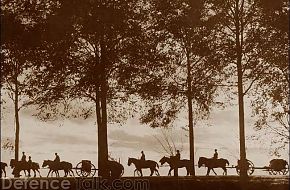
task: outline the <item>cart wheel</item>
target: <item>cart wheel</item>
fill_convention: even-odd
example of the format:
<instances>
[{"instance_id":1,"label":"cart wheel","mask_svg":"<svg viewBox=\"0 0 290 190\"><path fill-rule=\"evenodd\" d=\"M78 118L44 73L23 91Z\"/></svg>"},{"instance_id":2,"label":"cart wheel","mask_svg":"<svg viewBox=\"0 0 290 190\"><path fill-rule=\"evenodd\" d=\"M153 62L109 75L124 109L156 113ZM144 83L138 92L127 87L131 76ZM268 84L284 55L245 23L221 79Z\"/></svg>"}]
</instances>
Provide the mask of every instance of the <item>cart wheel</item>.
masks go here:
<instances>
[{"instance_id":1,"label":"cart wheel","mask_svg":"<svg viewBox=\"0 0 290 190\"><path fill-rule=\"evenodd\" d=\"M254 164L249 160L248 159L249 166L248 171L247 169L248 175L252 175L254 172Z\"/></svg>"},{"instance_id":2,"label":"cart wheel","mask_svg":"<svg viewBox=\"0 0 290 190\"><path fill-rule=\"evenodd\" d=\"M124 169L122 169L122 173L121 173L120 177L122 177L124 173Z\"/></svg>"},{"instance_id":3,"label":"cart wheel","mask_svg":"<svg viewBox=\"0 0 290 190\"><path fill-rule=\"evenodd\" d=\"M236 168L236 171L239 176L240 174L240 170L239 166L234 167Z\"/></svg>"},{"instance_id":4,"label":"cart wheel","mask_svg":"<svg viewBox=\"0 0 290 190\"><path fill-rule=\"evenodd\" d=\"M272 169L268 169L269 174L272 175L273 175Z\"/></svg>"},{"instance_id":5,"label":"cart wheel","mask_svg":"<svg viewBox=\"0 0 290 190\"><path fill-rule=\"evenodd\" d=\"M289 166L290 165L286 164L284 169L281 170L282 174L285 175L288 173L289 169Z\"/></svg>"},{"instance_id":6,"label":"cart wheel","mask_svg":"<svg viewBox=\"0 0 290 190\"><path fill-rule=\"evenodd\" d=\"M272 175L277 175L278 173L278 171L272 169Z\"/></svg>"},{"instance_id":7,"label":"cart wheel","mask_svg":"<svg viewBox=\"0 0 290 190\"><path fill-rule=\"evenodd\" d=\"M81 166L82 168L82 164L80 161L76 166L75 171L76 169L76 174L80 177L84 176L82 174Z\"/></svg>"},{"instance_id":8,"label":"cart wheel","mask_svg":"<svg viewBox=\"0 0 290 190\"><path fill-rule=\"evenodd\" d=\"M134 172L134 178L136 176L141 177L141 172L139 170L135 169Z\"/></svg>"},{"instance_id":9,"label":"cart wheel","mask_svg":"<svg viewBox=\"0 0 290 190\"><path fill-rule=\"evenodd\" d=\"M91 171L88 175L88 177L93 177L96 173L96 168L92 163L91 165Z\"/></svg>"},{"instance_id":10,"label":"cart wheel","mask_svg":"<svg viewBox=\"0 0 290 190\"><path fill-rule=\"evenodd\" d=\"M254 164L249 160L247 160L248 164L249 165L247 169L247 173L248 175L252 175L254 172ZM236 167L236 171L239 176L240 174L240 168L238 164Z\"/></svg>"}]
</instances>

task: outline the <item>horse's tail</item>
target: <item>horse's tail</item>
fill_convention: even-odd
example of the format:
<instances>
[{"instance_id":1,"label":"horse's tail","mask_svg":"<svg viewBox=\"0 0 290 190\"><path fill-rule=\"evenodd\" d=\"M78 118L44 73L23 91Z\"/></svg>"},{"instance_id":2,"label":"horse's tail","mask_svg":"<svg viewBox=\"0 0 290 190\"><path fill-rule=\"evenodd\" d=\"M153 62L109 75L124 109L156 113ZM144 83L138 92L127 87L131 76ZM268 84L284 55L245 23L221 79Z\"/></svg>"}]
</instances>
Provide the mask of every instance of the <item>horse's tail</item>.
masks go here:
<instances>
[{"instance_id":1,"label":"horse's tail","mask_svg":"<svg viewBox=\"0 0 290 190\"><path fill-rule=\"evenodd\" d=\"M229 162L226 158L226 164L229 165Z\"/></svg>"}]
</instances>

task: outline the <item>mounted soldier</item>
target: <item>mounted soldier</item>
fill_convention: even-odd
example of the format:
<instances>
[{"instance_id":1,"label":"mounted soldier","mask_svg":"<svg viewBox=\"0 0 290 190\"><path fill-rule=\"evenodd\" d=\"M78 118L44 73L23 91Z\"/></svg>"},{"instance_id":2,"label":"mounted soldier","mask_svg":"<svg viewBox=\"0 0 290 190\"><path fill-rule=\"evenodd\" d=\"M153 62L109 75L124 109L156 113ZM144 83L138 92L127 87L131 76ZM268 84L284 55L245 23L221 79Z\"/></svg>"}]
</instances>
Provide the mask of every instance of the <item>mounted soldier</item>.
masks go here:
<instances>
[{"instance_id":1,"label":"mounted soldier","mask_svg":"<svg viewBox=\"0 0 290 190\"><path fill-rule=\"evenodd\" d=\"M56 152L55 155L56 156L54 160L55 163L60 163L60 158L58 154Z\"/></svg>"},{"instance_id":2,"label":"mounted soldier","mask_svg":"<svg viewBox=\"0 0 290 190\"><path fill-rule=\"evenodd\" d=\"M31 168L32 165L32 160L30 155L28 160L27 164L28 163Z\"/></svg>"},{"instance_id":3,"label":"mounted soldier","mask_svg":"<svg viewBox=\"0 0 290 190\"><path fill-rule=\"evenodd\" d=\"M141 151L141 156L140 160L145 161L145 155L143 151Z\"/></svg>"},{"instance_id":4,"label":"mounted soldier","mask_svg":"<svg viewBox=\"0 0 290 190\"><path fill-rule=\"evenodd\" d=\"M178 150L177 149L175 157L178 162L180 159L180 151Z\"/></svg>"},{"instance_id":5,"label":"mounted soldier","mask_svg":"<svg viewBox=\"0 0 290 190\"><path fill-rule=\"evenodd\" d=\"M216 148L215 151L215 152L213 156L213 159L218 159L218 153Z\"/></svg>"},{"instance_id":6,"label":"mounted soldier","mask_svg":"<svg viewBox=\"0 0 290 190\"><path fill-rule=\"evenodd\" d=\"M25 152L22 152L22 156L21 161L22 163L26 163L26 157Z\"/></svg>"}]
</instances>

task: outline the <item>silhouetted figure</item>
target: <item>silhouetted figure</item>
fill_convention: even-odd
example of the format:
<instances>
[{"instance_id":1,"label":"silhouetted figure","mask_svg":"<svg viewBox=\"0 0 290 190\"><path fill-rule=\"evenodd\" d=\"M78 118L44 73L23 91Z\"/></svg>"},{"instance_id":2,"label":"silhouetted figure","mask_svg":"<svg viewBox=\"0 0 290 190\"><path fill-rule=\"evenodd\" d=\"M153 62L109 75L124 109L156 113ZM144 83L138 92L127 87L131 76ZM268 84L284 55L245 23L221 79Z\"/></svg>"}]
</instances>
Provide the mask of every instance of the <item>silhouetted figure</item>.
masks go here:
<instances>
[{"instance_id":1,"label":"silhouetted figure","mask_svg":"<svg viewBox=\"0 0 290 190\"><path fill-rule=\"evenodd\" d=\"M27 163L31 166L32 164L32 160L30 155Z\"/></svg>"},{"instance_id":2,"label":"silhouetted figure","mask_svg":"<svg viewBox=\"0 0 290 190\"><path fill-rule=\"evenodd\" d=\"M176 152L176 157L175 155L176 159L176 160L180 160L180 151L178 149Z\"/></svg>"},{"instance_id":3,"label":"silhouetted figure","mask_svg":"<svg viewBox=\"0 0 290 190\"><path fill-rule=\"evenodd\" d=\"M21 162L25 163L26 161L26 157L25 152L22 152L22 155Z\"/></svg>"},{"instance_id":4,"label":"silhouetted figure","mask_svg":"<svg viewBox=\"0 0 290 190\"><path fill-rule=\"evenodd\" d=\"M58 154L56 152L55 155L56 156L54 160L55 163L60 163L60 158Z\"/></svg>"},{"instance_id":5,"label":"silhouetted figure","mask_svg":"<svg viewBox=\"0 0 290 190\"><path fill-rule=\"evenodd\" d=\"M218 156L217 149L215 149L215 152L213 156L213 159L218 159Z\"/></svg>"},{"instance_id":6,"label":"silhouetted figure","mask_svg":"<svg viewBox=\"0 0 290 190\"><path fill-rule=\"evenodd\" d=\"M145 161L145 155L143 151L141 151L141 159L139 160Z\"/></svg>"}]
</instances>

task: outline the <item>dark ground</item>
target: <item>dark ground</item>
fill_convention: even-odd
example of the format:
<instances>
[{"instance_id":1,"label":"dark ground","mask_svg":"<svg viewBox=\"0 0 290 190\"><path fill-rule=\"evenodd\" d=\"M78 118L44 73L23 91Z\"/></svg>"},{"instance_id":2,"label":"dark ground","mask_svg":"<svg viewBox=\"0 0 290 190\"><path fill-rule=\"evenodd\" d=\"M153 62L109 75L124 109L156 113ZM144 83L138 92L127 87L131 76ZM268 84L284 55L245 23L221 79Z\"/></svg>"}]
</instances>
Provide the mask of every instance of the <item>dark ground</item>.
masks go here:
<instances>
[{"instance_id":1,"label":"dark ground","mask_svg":"<svg viewBox=\"0 0 290 190\"><path fill-rule=\"evenodd\" d=\"M190 177L177 177L179 178L171 177L123 177L117 180L107 180L103 181L99 178L31 178L27 179L23 178L15 179L1 179L1 189L38 189L36 190L45 189L58 189L81 190L88 190L86 189L95 190L141 190L241 190L238 176L212 176L208 177L204 176L199 176L194 178ZM249 179L248 190L289 190L289 176L272 177L270 176L251 176ZM64 187L60 185L64 183ZM42 187L39 186L42 182Z\"/></svg>"}]
</instances>

